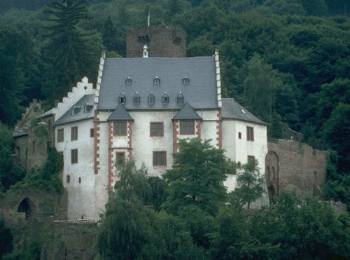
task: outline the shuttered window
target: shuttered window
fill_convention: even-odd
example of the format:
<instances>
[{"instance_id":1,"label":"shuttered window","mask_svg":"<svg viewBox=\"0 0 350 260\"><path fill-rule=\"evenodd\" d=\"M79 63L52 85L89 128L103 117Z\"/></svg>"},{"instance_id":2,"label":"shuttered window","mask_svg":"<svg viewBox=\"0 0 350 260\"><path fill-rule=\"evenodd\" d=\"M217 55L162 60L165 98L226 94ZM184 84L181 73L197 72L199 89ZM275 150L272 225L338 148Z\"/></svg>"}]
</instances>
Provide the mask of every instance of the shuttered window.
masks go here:
<instances>
[{"instance_id":1,"label":"shuttered window","mask_svg":"<svg viewBox=\"0 0 350 260\"><path fill-rule=\"evenodd\" d=\"M250 141L254 141L254 128L252 127L247 127L247 140Z\"/></svg>"},{"instance_id":2,"label":"shuttered window","mask_svg":"<svg viewBox=\"0 0 350 260\"><path fill-rule=\"evenodd\" d=\"M180 121L180 134L183 135L194 135L195 133L195 122L192 120L186 120L184 121Z\"/></svg>"},{"instance_id":3,"label":"shuttered window","mask_svg":"<svg viewBox=\"0 0 350 260\"><path fill-rule=\"evenodd\" d=\"M153 137L160 137L164 136L164 126L163 122L151 122L150 125L150 136Z\"/></svg>"},{"instance_id":4,"label":"shuttered window","mask_svg":"<svg viewBox=\"0 0 350 260\"><path fill-rule=\"evenodd\" d=\"M153 166L165 166L167 165L166 156L166 151L155 151L157 152L153 152Z\"/></svg>"},{"instance_id":5,"label":"shuttered window","mask_svg":"<svg viewBox=\"0 0 350 260\"><path fill-rule=\"evenodd\" d=\"M114 135L117 136L127 136L127 121L118 121L114 122Z\"/></svg>"}]
</instances>

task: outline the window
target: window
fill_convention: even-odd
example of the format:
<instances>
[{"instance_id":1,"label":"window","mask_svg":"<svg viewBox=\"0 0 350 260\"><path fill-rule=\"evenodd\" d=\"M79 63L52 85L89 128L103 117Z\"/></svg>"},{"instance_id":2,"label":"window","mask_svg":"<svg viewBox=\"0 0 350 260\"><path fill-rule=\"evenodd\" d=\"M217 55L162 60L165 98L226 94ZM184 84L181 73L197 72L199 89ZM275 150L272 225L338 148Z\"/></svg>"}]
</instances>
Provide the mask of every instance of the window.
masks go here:
<instances>
[{"instance_id":1,"label":"window","mask_svg":"<svg viewBox=\"0 0 350 260\"><path fill-rule=\"evenodd\" d=\"M254 141L254 128L252 127L247 127L247 140L250 141Z\"/></svg>"},{"instance_id":2,"label":"window","mask_svg":"<svg viewBox=\"0 0 350 260\"><path fill-rule=\"evenodd\" d=\"M87 113L88 113L93 109L93 105L91 104L85 104L84 108L84 112Z\"/></svg>"},{"instance_id":3,"label":"window","mask_svg":"<svg viewBox=\"0 0 350 260\"><path fill-rule=\"evenodd\" d=\"M91 128L90 131L90 137L94 137L94 128Z\"/></svg>"},{"instance_id":4,"label":"window","mask_svg":"<svg viewBox=\"0 0 350 260\"><path fill-rule=\"evenodd\" d=\"M72 127L71 130L71 141L78 140L78 127Z\"/></svg>"},{"instance_id":5,"label":"window","mask_svg":"<svg viewBox=\"0 0 350 260\"><path fill-rule=\"evenodd\" d=\"M183 105L184 103L184 95L181 93L180 92L177 96L177 97L176 101L178 105Z\"/></svg>"},{"instance_id":6,"label":"window","mask_svg":"<svg viewBox=\"0 0 350 260\"><path fill-rule=\"evenodd\" d=\"M76 149L72 149L71 152L71 164L75 164L78 163L78 150Z\"/></svg>"},{"instance_id":7,"label":"window","mask_svg":"<svg viewBox=\"0 0 350 260\"><path fill-rule=\"evenodd\" d=\"M148 97L148 102L149 106L153 106L155 103L155 96L152 94L151 93Z\"/></svg>"},{"instance_id":8,"label":"window","mask_svg":"<svg viewBox=\"0 0 350 260\"><path fill-rule=\"evenodd\" d=\"M64 129L58 129L57 132L57 143L64 142Z\"/></svg>"},{"instance_id":9,"label":"window","mask_svg":"<svg viewBox=\"0 0 350 260\"><path fill-rule=\"evenodd\" d=\"M127 77L127 79L125 81L125 85L127 86L131 86L133 82L131 78L132 77Z\"/></svg>"},{"instance_id":10,"label":"window","mask_svg":"<svg viewBox=\"0 0 350 260\"><path fill-rule=\"evenodd\" d=\"M153 137L160 137L164 136L164 126L163 122L151 122L150 125L150 136Z\"/></svg>"},{"instance_id":11,"label":"window","mask_svg":"<svg viewBox=\"0 0 350 260\"><path fill-rule=\"evenodd\" d=\"M187 77L186 77L182 79L182 82L184 86L188 86L190 83L190 79Z\"/></svg>"},{"instance_id":12,"label":"window","mask_svg":"<svg viewBox=\"0 0 350 260\"><path fill-rule=\"evenodd\" d=\"M163 94L162 99L162 104L166 106L167 105L169 104L170 100L169 96L167 94Z\"/></svg>"},{"instance_id":13,"label":"window","mask_svg":"<svg viewBox=\"0 0 350 260\"><path fill-rule=\"evenodd\" d=\"M125 152L116 152L116 165L118 166L124 163L125 161Z\"/></svg>"},{"instance_id":14,"label":"window","mask_svg":"<svg viewBox=\"0 0 350 260\"><path fill-rule=\"evenodd\" d=\"M74 106L72 111L72 115L74 115L78 114L81 110L81 106Z\"/></svg>"},{"instance_id":15,"label":"window","mask_svg":"<svg viewBox=\"0 0 350 260\"><path fill-rule=\"evenodd\" d=\"M133 98L133 102L134 106L139 106L141 102L141 98L139 94L135 94Z\"/></svg>"},{"instance_id":16,"label":"window","mask_svg":"<svg viewBox=\"0 0 350 260\"><path fill-rule=\"evenodd\" d=\"M70 175L66 175L66 183L70 183Z\"/></svg>"},{"instance_id":17,"label":"window","mask_svg":"<svg viewBox=\"0 0 350 260\"><path fill-rule=\"evenodd\" d=\"M78 183L81 184L81 177L78 178Z\"/></svg>"},{"instance_id":18,"label":"window","mask_svg":"<svg viewBox=\"0 0 350 260\"><path fill-rule=\"evenodd\" d=\"M117 136L127 136L127 121L118 121L114 122L114 135Z\"/></svg>"},{"instance_id":19,"label":"window","mask_svg":"<svg viewBox=\"0 0 350 260\"><path fill-rule=\"evenodd\" d=\"M247 160L248 164L256 163L255 162L255 157L250 155L249 154Z\"/></svg>"},{"instance_id":20,"label":"window","mask_svg":"<svg viewBox=\"0 0 350 260\"><path fill-rule=\"evenodd\" d=\"M195 131L194 130L195 122L192 120L186 120L184 121L180 121L180 134L183 135L194 135Z\"/></svg>"},{"instance_id":21,"label":"window","mask_svg":"<svg viewBox=\"0 0 350 260\"><path fill-rule=\"evenodd\" d=\"M242 139L242 133L240 131L238 134L238 138L241 139Z\"/></svg>"},{"instance_id":22,"label":"window","mask_svg":"<svg viewBox=\"0 0 350 260\"><path fill-rule=\"evenodd\" d=\"M166 151L156 151L158 152L153 152L153 166L166 166L167 162L166 164Z\"/></svg>"},{"instance_id":23,"label":"window","mask_svg":"<svg viewBox=\"0 0 350 260\"><path fill-rule=\"evenodd\" d=\"M126 96L124 95L122 95L118 97L118 103L121 104L126 104Z\"/></svg>"},{"instance_id":24,"label":"window","mask_svg":"<svg viewBox=\"0 0 350 260\"><path fill-rule=\"evenodd\" d=\"M155 87L159 87L161 82L159 77L158 76L153 79L153 84Z\"/></svg>"},{"instance_id":25,"label":"window","mask_svg":"<svg viewBox=\"0 0 350 260\"><path fill-rule=\"evenodd\" d=\"M34 140L32 143L32 152L35 153L36 143Z\"/></svg>"}]
</instances>

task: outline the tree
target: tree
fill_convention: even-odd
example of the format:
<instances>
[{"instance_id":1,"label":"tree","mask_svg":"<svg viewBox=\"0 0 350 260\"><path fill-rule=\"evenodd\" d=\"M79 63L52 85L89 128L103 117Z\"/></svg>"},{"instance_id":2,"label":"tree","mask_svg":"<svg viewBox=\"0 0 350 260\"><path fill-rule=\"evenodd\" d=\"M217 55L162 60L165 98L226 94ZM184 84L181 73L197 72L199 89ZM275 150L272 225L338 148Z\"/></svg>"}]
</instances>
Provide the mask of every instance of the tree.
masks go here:
<instances>
[{"instance_id":1,"label":"tree","mask_svg":"<svg viewBox=\"0 0 350 260\"><path fill-rule=\"evenodd\" d=\"M246 77L243 83L244 97L244 101L248 108L256 115L269 122L271 122L273 111L275 99L275 94L277 89L282 86L282 81L275 70L272 69L271 65L265 63L263 59L258 55L254 55L248 62L246 65Z\"/></svg>"},{"instance_id":2,"label":"tree","mask_svg":"<svg viewBox=\"0 0 350 260\"><path fill-rule=\"evenodd\" d=\"M4 125L0 123L0 183L4 190L8 189L13 185L23 179L24 175L24 170L14 163L12 156L14 152L14 141L12 136L12 132Z\"/></svg>"},{"instance_id":3,"label":"tree","mask_svg":"<svg viewBox=\"0 0 350 260\"><path fill-rule=\"evenodd\" d=\"M115 27L112 21L111 17L108 17L105 22L103 28L103 33L102 37L103 39L103 43L107 50L112 51L110 50L115 50L117 46L116 39L117 41L116 31Z\"/></svg>"},{"instance_id":4,"label":"tree","mask_svg":"<svg viewBox=\"0 0 350 260\"><path fill-rule=\"evenodd\" d=\"M174 164L172 169L167 171L164 178L168 186L168 197L163 207L172 212L180 212L184 207L191 206L197 207L210 214L215 214L219 206L225 202L226 192L223 182L226 178L226 174L229 173L229 164L224 155L223 150L216 149L207 142L203 142L199 139L193 139L188 141L181 140L180 145L180 152L176 154Z\"/></svg>"},{"instance_id":5,"label":"tree","mask_svg":"<svg viewBox=\"0 0 350 260\"><path fill-rule=\"evenodd\" d=\"M46 71L45 94L52 100L62 97L69 91L73 83L85 75L92 77L96 75L97 50L91 42L92 34L83 32L79 26L82 20L87 18L87 10L83 0L63 0L60 2L55 2L50 5L46 12L49 16L48 20L49 24L47 27L49 41L43 52L43 57L46 62ZM96 43L99 40L95 39Z\"/></svg>"},{"instance_id":6,"label":"tree","mask_svg":"<svg viewBox=\"0 0 350 260\"><path fill-rule=\"evenodd\" d=\"M3 259L4 256L12 251L13 247L13 237L10 230L7 228L5 226L3 219L0 218L0 259Z\"/></svg>"},{"instance_id":7,"label":"tree","mask_svg":"<svg viewBox=\"0 0 350 260\"><path fill-rule=\"evenodd\" d=\"M251 160L240 169L237 170L237 181L238 187L232 192L231 196L237 199L242 206L247 206L247 209L250 209L251 204L262 196L264 192L263 183L264 185L264 177L259 173L258 164L256 160Z\"/></svg>"}]
</instances>

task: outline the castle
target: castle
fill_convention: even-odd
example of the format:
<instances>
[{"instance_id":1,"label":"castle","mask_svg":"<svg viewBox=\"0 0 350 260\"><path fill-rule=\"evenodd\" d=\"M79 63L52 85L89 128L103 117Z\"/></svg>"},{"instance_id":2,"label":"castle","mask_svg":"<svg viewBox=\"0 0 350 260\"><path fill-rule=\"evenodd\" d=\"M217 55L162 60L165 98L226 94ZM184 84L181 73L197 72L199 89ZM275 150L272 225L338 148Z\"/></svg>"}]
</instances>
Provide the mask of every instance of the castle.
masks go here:
<instances>
[{"instance_id":1,"label":"castle","mask_svg":"<svg viewBox=\"0 0 350 260\"><path fill-rule=\"evenodd\" d=\"M215 147L224 149L227 158L243 164L255 158L263 175L266 168L270 177L270 168L265 166L265 162L272 163L267 157L268 152L267 125L252 114L233 99L234 98L222 98L220 59L218 51L212 56L198 57L185 57L185 34L181 29L164 28L159 31L147 29L132 32L128 37L128 54L132 57L122 58L107 58L103 54L100 60L97 82L95 86L84 77L58 105L40 116L53 131L54 135L46 146L54 146L64 157L64 168L62 174L62 181L68 196L67 214L69 219L85 219L98 220L101 213L103 213L110 194L118 177L117 165L123 161L133 159L138 167L145 166L149 175L160 176L173 165L173 155L179 151L179 143L180 139L197 138L207 140ZM237 186L235 176L229 176L225 183L229 191ZM277 189L274 178L268 188ZM17 131L17 143L24 135ZM26 147L26 159L31 156ZM39 144L30 142L32 149ZM157 35L155 31L165 36Z\"/></svg>"}]
</instances>

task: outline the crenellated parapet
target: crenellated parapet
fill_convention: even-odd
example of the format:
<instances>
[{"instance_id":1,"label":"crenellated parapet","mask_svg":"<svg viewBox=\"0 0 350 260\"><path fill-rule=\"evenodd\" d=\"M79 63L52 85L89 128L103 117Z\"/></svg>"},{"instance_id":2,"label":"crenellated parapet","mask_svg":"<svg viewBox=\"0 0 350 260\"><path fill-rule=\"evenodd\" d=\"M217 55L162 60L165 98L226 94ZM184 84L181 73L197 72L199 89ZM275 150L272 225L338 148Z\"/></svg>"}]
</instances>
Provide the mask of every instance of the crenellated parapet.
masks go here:
<instances>
[{"instance_id":1,"label":"crenellated parapet","mask_svg":"<svg viewBox=\"0 0 350 260\"><path fill-rule=\"evenodd\" d=\"M78 82L76 86L72 88L73 89L69 92L68 92L67 96L63 98L61 102L57 104L57 105L52 111L55 115L55 120L59 119L62 116L77 102L85 95L88 95L95 94L96 90L93 88L93 84L89 82L87 77L85 77L79 82Z\"/></svg>"}]
</instances>

